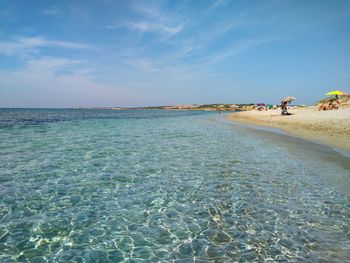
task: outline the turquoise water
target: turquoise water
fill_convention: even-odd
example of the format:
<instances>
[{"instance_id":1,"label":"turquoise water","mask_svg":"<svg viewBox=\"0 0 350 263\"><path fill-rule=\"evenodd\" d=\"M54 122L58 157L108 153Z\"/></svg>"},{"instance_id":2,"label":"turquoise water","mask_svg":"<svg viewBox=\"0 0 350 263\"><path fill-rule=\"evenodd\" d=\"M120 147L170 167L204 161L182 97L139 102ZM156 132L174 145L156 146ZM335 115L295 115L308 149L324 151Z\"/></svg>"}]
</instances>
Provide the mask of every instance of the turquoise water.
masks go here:
<instances>
[{"instance_id":1,"label":"turquoise water","mask_svg":"<svg viewBox=\"0 0 350 263\"><path fill-rule=\"evenodd\" d=\"M94 110L2 110L0 116L0 262L225 262L277 261L318 262L344 262L350 259L350 161L327 147L311 144L297 139L244 127L225 121L225 115L188 111L124 111Z\"/></svg>"}]
</instances>

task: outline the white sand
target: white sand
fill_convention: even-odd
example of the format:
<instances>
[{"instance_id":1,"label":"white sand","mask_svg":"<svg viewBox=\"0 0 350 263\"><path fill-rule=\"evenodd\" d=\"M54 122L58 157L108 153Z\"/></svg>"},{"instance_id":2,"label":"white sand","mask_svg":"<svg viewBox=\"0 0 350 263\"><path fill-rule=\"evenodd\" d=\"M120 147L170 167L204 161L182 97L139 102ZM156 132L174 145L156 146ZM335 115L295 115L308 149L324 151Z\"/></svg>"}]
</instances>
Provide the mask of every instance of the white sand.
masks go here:
<instances>
[{"instance_id":1,"label":"white sand","mask_svg":"<svg viewBox=\"0 0 350 263\"><path fill-rule=\"evenodd\" d=\"M280 110L256 111L256 110L244 112L234 113L229 116L229 119L240 122L257 125L271 127L279 128L293 135L295 135L308 140L314 141L333 146L350 151L350 109L344 109L325 111L318 111L317 108L310 107L302 109L287 110L294 115L286 116L280 116Z\"/></svg>"}]
</instances>

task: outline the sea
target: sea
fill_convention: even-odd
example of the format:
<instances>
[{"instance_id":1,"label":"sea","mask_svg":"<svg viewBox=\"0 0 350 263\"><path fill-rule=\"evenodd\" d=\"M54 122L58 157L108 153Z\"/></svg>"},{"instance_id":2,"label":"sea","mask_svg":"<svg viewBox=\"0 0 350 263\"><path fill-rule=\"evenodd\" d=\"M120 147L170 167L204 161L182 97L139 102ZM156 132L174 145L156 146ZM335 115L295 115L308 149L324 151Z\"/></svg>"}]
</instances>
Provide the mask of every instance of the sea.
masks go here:
<instances>
[{"instance_id":1,"label":"sea","mask_svg":"<svg viewBox=\"0 0 350 263\"><path fill-rule=\"evenodd\" d=\"M245 126L227 120L228 115L202 111L49 109L0 109L0 262L350 262L350 158L331 148L279 133Z\"/></svg>"}]
</instances>

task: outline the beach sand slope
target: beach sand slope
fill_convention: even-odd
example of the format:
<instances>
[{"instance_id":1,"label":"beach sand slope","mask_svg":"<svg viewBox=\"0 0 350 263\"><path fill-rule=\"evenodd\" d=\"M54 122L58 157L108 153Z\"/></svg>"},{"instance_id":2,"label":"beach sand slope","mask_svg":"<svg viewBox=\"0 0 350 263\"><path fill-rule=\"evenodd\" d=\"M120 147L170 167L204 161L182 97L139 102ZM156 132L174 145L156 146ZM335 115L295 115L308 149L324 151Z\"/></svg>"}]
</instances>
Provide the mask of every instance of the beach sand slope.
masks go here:
<instances>
[{"instance_id":1,"label":"beach sand slope","mask_svg":"<svg viewBox=\"0 0 350 263\"><path fill-rule=\"evenodd\" d=\"M239 112L231 114L228 118L231 120L243 123L268 127L278 128L288 133L302 138L308 140L325 144L350 151L350 109L344 109L325 111L319 111L314 107L313 107L299 109L289 110L293 115L287 116L283 116L280 114L280 110L256 111Z\"/></svg>"}]
</instances>

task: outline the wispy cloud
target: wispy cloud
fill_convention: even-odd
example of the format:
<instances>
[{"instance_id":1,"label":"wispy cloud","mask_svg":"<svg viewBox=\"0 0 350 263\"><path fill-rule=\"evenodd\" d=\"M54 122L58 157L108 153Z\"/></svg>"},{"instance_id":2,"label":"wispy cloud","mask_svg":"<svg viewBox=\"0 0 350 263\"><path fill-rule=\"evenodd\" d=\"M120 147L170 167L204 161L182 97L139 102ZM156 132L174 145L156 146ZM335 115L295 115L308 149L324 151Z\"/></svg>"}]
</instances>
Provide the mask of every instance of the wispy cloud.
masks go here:
<instances>
[{"instance_id":1,"label":"wispy cloud","mask_svg":"<svg viewBox=\"0 0 350 263\"><path fill-rule=\"evenodd\" d=\"M42 37L18 37L10 41L0 41L0 53L4 54L8 56L16 56L27 55L33 53L38 53L40 48L54 48L73 49L96 50L98 50L98 48L92 45L87 44L83 43L70 42L57 40L52 40Z\"/></svg>"},{"instance_id":2,"label":"wispy cloud","mask_svg":"<svg viewBox=\"0 0 350 263\"><path fill-rule=\"evenodd\" d=\"M53 6L49 7L49 8L42 11L42 14L47 15L55 16L59 15L63 13L63 11L57 7Z\"/></svg>"},{"instance_id":3,"label":"wispy cloud","mask_svg":"<svg viewBox=\"0 0 350 263\"><path fill-rule=\"evenodd\" d=\"M173 26L165 24L158 22L141 21L137 22L129 22L110 24L105 26L106 29L113 30L117 29L126 28L130 30L134 30L143 33L154 33L163 34L168 36L172 36L177 34L183 30L183 25L177 25Z\"/></svg>"},{"instance_id":4,"label":"wispy cloud","mask_svg":"<svg viewBox=\"0 0 350 263\"><path fill-rule=\"evenodd\" d=\"M234 42L226 47L216 52L211 53L206 56L203 56L196 61L200 67L208 67L214 65L223 61L233 56L246 52L250 49L263 45L268 44L273 42L285 40L285 38L279 37L264 37L266 38L245 39L239 40L241 41Z\"/></svg>"},{"instance_id":5,"label":"wispy cloud","mask_svg":"<svg viewBox=\"0 0 350 263\"><path fill-rule=\"evenodd\" d=\"M161 39L166 39L178 34L184 29L185 23L183 19L179 19L181 18L173 12L168 12L162 7L164 7L161 3L155 4L155 3L148 5L133 5L132 3L128 5L134 14L135 14L136 18L131 19L128 21L119 21L116 23L109 24L104 28L113 30L114 29L126 28L132 31L136 31L142 33L153 33L157 35Z\"/></svg>"},{"instance_id":6,"label":"wispy cloud","mask_svg":"<svg viewBox=\"0 0 350 263\"><path fill-rule=\"evenodd\" d=\"M135 12L144 17L149 19L162 20L164 19L164 11L163 13L161 4L156 5L158 4L153 3L153 5L136 5L130 4L131 9Z\"/></svg>"},{"instance_id":7,"label":"wispy cloud","mask_svg":"<svg viewBox=\"0 0 350 263\"><path fill-rule=\"evenodd\" d=\"M109 106L122 105L128 102L128 98L136 97L128 87L120 84L103 84L96 81L87 73L93 70L85 67L85 61L74 60L61 58L46 57L38 59L29 60L24 67L14 71L4 70L0 70L0 86L4 88L2 91L0 88L0 107L12 106L27 107L34 107L38 105L50 107L102 106L111 105ZM66 74L61 74L62 71L70 72ZM2 93L4 89L8 92Z\"/></svg>"},{"instance_id":8,"label":"wispy cloud","mask_svg":"<svg viewBox=\"0 0 350 263\"><path fill-rule=\"evenodd\" d=\"M175 26L171 26L165 25L161 23L152 23L145 21L143 22L130 22L125 24L126 28L137 30L143 33L145 32L164 33L172 36L178 33L182 30L183 26L181 25Z\"/></svg>"},{"instance_id":9,"label":"wispy cloud","mask_svg":"<svg viewBox=\"0 0 350 263\"><path fill-rule=\"evenodd\" d=\"M308 2L282 1L251 1L217 0L192 1L186 0L154 0L146 1L134 0L120 1L104 0L99 2L95 1L76 1L61 5L54 2L44 5L38 1L5 1L0 10L0 101L7 102L3 97L16 86L21 91L28 88L33 94L42 89L46 96L51 99L50 89L53 84L56 94L69 94L76 92L76 100L82 98L86 87L90 87L92 93L98 97L98 88L105 92L105 98L118 97L118 92L112 90L114 85L137 90L137 95L129 97L134 100L148 94L152 96L188 96L188 92L192 91L195 99L202 92L198 87L217 87L225 81L228 89L232 91L232 83L243 84L257 83L254 78L258 79L259 83L274 84L268 76L278 71L277 77L284 83L283 79L289 79L290 75L303 74L303 68L312 69L316 75L322 75L329 64L334 64L332 77L345 73L349 59L347 49L349 38L349 3L342 1L334 3L325 1L316 5ZM319 60L319 65L313 68L311 61L318 57L322 58L323 52L328 52L327 60ZM290 54L283 59L287 61L280 70L281 54ZM306 61L304 67L296 67L302 59ZM316 49L312 43L312 39L319 39ZM18 91L19 96L13 93L14 101L23 94ZM329 50L330 45L338 48ZM326 83L329 79L318 80ZM132 88L128 83L136 83ZM66 102L63 95L61 101Z\"/></svg>"},{"instance_id":10,"label":"wispy cloud","mask_svg":"<svg viewBox=\"0 0 350 263\"><path fill-rule=\"evenodd\" d=\"M109 24L105 26L105 29L112 30L118 29L123 27L123 25L114 23L115 24Z\"/></svg>"},{"instance_id":11,"label":"wispy cloud","mask_svg":"<svg viewBox=\"0 0 350 263\"><path fill-rule=\"evenodd\" d=\"M181 14L176 15L172 14L165 18L161 15L160 7L137 7L136 10L149 20L142 22L129 22L124 24L127 28L141 32L157 32L161 35L166 36L176 35L176 38L166 37L154 39L146 44L144 41L142 47L136 44L134 48L134 54L132 51L125 55L122 62L145 71L154 72L160 71L173 72L180 72L184 69L198 72L201 74L208 74L207 69L213 65L224 61L233 56L246 51L260 45L280 40L277 38L272 37L254 38L254 37L243 39L241 37L235 38L235 30L239 30L242 26L247 18L247 10L241 10L233 16L229 15L222 16L222 18L214 23L209 23L210 19L206 18L209 9L224 8L227 3L226 1L217 1L204 10L201 17L188 17L186 23L172 27L167 25L174 25L180 20ZM143 54L139 52L140 48L144 50ZM129 50L133 50L131 46Z\"/></svg>"},{"instance_id":12,"label":"wispy cloud","mask_svg":"<svg viewBox=\"0 0 350 263\"><path fill-rule=\"evenodd\" d=\"M33 60L29 60L26 65L26 71L31 73L36 72L40 72L43 74L52 74L50 75L57 73L57 71L64 69L70 69L70 73L75 71L72 71L72 66L81 65L86 61L61 58L44 57L42 58Z\"/></svg>"},{"instance_id":13,"label":"wispy cloud","mask_svg":"<svg viewBox=\"0 0 350 263\"><path fill-rule=\"evenodd\" d=\"M123 62L127 64L146 71L156 71L157 69L157 67L155 65L155 61L150 58L125 58L124 60L123 58Z\"/></svg>"},{"instance_id":14,"label":"wispy cloud","mask_svg":"<svg viewBox=\"0 0 350 263\"><path fill-rule=\"evenodd\" d=\"M167 55L162 57L154 57L129 56L124 58L123 62L133 67L138 70L167 77L170 83L172 79L175 82L207 80L208 81L218 80L221 78L219 73L212 69L216 67L216 65L228 60L235 56L243 53L262 45L269 44L278 41L282 41L286 38L274 37L267 37L263 38L246 39L235 41L220 49L215 51L207 52L205 47L195 54L189 54L191 50L188 50L188 54L186 54L186 49L180 49L172 54L167 53ZM199 49L195 48L197 52Z\"/></svg>"},{"instance_id":15,"label":"wispy cloud","mask_svg":"<svg viewBox=\"0 0 350 263\"><path fill-rule=\"evenodd\" d=\"M207 13L207 14L211 12L219 7L224 5L227 4L227 1L223 0L214 0L214 2L208 9L205 13Z\"/></svg>"}]
</instances>

